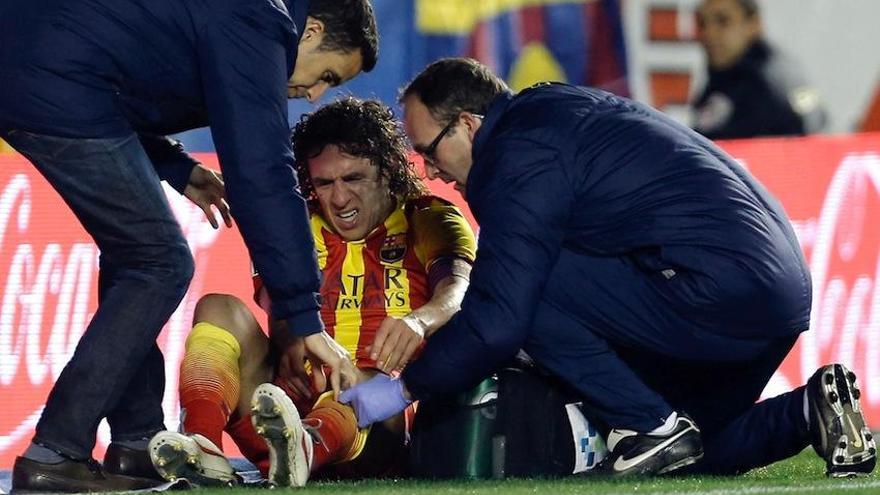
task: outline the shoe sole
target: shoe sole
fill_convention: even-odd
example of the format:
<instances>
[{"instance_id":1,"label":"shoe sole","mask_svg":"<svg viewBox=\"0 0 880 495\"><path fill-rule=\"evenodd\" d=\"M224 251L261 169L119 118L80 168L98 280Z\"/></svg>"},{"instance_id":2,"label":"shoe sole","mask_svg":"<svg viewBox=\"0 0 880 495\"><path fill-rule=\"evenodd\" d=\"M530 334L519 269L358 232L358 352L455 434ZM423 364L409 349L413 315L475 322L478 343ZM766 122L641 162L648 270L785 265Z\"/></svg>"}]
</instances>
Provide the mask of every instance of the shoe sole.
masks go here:
<instances>
[{"instance_id":1,"label":"shoe sole","mask_svg":"<svg viewBox=\"0 0 880 495\"><path fill-rule=\"evenodd\" d=\"M191 439L182 440L178 434L166 431L157 433L149 442L150 457L158 473L166 480L172 482L182 479L186 480L197 486L208 487L223 487L236 485L235 480L224 477L217 477L208 475L199 460L199 446Z\"/></svg>"},{"instance_id":2,"label":"shoe sole","mask_svg":"<svg viewBox=\"0 0 880 495\"><path fill-rule=\"evenodd\" d=\"M820 445L824 448L818 453L826 459L826 474L831 477L843 477L864 476L872 472L876 462L876 444L870 429L867 425L862 414L859 399L860 394L855 387L856 375L842 365L836 364L823 368L820 378L820 398L810 397L810 402L813 414L820 419L819 424ZM816 400L822 400L826 408L834 412L834 418L823 417L822 409Z\"/></svg>"},{"instance_id":3,"label":"shoe sole","mask_svg":"<svg viewBox=\"0 0 880 495\"><path fill-rule=\"evenodd\" d=\"M701 452L694 456L686 458L671 464L662 469L657 472L658 475L666 475L683 468L698 463L705 455Z\"/></svg>"},{"instance_id":4,"label":"shoe sole","mask_svg":"<svg viewBox=\"0 0 880 495\"><path fill-rule=\"evenodd\" d=\"M299 413L289 397L279 388L271 384L261 384L255 391L252 399L251 408L252 423L257 433L266 440L270 453L269 482L276 486L288 486L301 487L305 485L309 476L308 460L296 455L305 433L302 427Z\"/></svg>"}]
</instances>

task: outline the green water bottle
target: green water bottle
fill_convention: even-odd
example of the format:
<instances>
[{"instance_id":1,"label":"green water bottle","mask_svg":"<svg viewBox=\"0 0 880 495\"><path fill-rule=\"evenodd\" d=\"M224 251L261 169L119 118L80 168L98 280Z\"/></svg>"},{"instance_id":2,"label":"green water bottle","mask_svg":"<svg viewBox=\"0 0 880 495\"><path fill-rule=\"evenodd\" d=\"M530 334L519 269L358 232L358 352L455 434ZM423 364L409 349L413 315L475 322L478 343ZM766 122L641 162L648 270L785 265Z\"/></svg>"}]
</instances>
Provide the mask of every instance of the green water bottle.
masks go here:
<instances>
[{"instance_id":1,"label":"green water bottle","mask_svg":"<svg viewBox=\"0 0 880 495\"><path fill-rule=\"evenodd\" d=\"M460 438L462 466L462 476L468 478L491 478L496 470L497 461L493 453L498 449L494 446L496 434L497 403L498 391L497 380L494 376L484 380L470 391L460 394L458 400L461 407L461 434Z\"/></svg>"},{"instance_id":2,"label":"green water bottle","mask_svg":"<svg viewBox=\"0 0 880 495\"><path fill-rule=\"evenodd\" d=\"M496 436L497 398L498 394L497 379L493 377L480 382L475 388L451 398L420 402L413 429L410 456L411 473L414 477L441 479L483 479L492 477L497 463L497 455L493 459L493 440Z\"/></svg>"}]
</instances>

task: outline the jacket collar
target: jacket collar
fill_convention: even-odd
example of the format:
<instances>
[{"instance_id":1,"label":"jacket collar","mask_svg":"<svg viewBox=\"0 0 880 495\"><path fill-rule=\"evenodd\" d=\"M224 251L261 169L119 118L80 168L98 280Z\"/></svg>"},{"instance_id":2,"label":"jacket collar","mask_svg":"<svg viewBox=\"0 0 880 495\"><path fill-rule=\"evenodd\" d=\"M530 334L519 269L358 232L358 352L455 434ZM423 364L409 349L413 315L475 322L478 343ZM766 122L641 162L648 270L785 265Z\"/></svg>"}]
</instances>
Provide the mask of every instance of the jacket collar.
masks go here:
<instances>
[{"instance_id":1,"label":"jacket collar","mask_svg":"<svg viewBox=\"0 0 880 495\"><path fill-rule=\"evenodd\" d=\"M475 135L472 148L472 164L471 169L468 174L468 180L465 190L465 194L468 199L468 203L472 202L471 198L475 198L473 184L480 181L479 177L486 171L481 170L484 160L481 159L493 134L498 123L506 112L507 108L513 100L515 96L512 92L507 91L493 98L484 117L481 125Z\"/></svg>"},{"instance_id":2,"label":"jacket collar","mask_svg":"<svg viewBox=\"0 0 880 495\"><path fill-rule=\"evenodd\" d=\"M309 4L309 0L282 0L287 9L289 14L295 25L297 30L297 43L301 38L304 30Z\"/></svg>"},{"instance_id":3,"label":"jacket collar","mask_svg":"<svg viewBox=\"0 0 880 495\"><path fill-rule=\"evenodd\" d=\"M472 149L472 155L475 165L477 157L482 153L483 148L493 133L494 129L504 113L506 109L514 97L512 92L507 91L495 97L490 104L485 116L480 127L476 132Z\"/></svg>"}]
</instances>

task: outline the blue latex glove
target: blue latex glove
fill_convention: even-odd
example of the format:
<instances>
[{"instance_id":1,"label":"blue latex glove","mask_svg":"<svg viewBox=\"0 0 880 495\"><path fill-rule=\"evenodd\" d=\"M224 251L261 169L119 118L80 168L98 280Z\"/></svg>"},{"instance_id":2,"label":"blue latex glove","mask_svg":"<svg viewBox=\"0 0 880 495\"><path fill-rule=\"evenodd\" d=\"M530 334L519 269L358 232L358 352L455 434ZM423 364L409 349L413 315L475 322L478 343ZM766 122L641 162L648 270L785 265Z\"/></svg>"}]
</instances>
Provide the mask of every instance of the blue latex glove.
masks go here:
<instances>
[{"instance_id":1,"label":"blue latex glove","mask_svg":"<svg viewBox=\"0 0 880 495\"><path fill-rule=\"evenodd\" d=\"M354 408L358 421L358 426L363 428L373 423L387 419L403 411L412 401L405 399L403 392L403 382L398 378L392 378L383 374L378 374L373 378L341 393L339 397L339 402L350 405Z\"/></svg>"}]
</instances>

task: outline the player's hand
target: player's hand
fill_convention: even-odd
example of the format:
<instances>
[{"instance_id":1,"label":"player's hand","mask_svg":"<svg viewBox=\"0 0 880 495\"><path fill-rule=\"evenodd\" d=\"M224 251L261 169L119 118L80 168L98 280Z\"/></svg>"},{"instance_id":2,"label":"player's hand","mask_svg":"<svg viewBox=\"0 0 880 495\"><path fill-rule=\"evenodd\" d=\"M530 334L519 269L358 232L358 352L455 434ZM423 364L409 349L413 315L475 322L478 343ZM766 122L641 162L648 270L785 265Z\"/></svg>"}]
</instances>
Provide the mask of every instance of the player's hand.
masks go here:
<instances>
[{"instance_id":1,"label":"player's hand","mask_svg":"<svg viewBox=\"0 0 880 495\"><path fill-rule=\"evenodd\" d=\"M279 360L276 379L276 383L284 389L295 391L298 396L307 399L313 396L308 374L305 369L306 348L304 338L291 335L287 335L283 338L275 337L273 343L279 351Z\"/></svg>"},{"instance_id":2,"label":"player's hand","mask_svg":"<svg viewBox=\"0 0 880 495\"><path fill-rule=\"evenodd\" d=\"M358 382L358 371L353 364L347 351L325 332L323 331L305 337L305 345L309 359L314 370L324 366L331 370L330 379L330 386L337 398L343 387L347 388L352 386Z\"/></svg>"},{"instance_id":3,"label":"player's hand","mask_svg":"<svg viewBox=\"0 0 880 495\"><path fill-rule=\"evenodd\" d=\"M220 228L211 206L215 207L223 219L224 223L227 227L232 227L232 218L230 214L229 207L225 199L225 189L222 175L197 163L193 168L187 185L184 191L184 195L204 212L206 217L214 229Z\"/></svg>"},{"instance_id":4,"label":"player's hand","mask_svg":"<svg viewBox=\"0 0 880 495\"><path fill-rule=\"evenodd\" d=\"M381 370L387 374L396 369L402 369L409 361L424 339L425 331L424 325L416 318L409 315L403 318L389 316L383 321L378 329L373 343L368 349L370 356Z\"/></svg>"}]
</instances>

